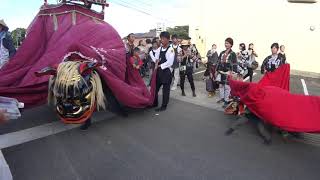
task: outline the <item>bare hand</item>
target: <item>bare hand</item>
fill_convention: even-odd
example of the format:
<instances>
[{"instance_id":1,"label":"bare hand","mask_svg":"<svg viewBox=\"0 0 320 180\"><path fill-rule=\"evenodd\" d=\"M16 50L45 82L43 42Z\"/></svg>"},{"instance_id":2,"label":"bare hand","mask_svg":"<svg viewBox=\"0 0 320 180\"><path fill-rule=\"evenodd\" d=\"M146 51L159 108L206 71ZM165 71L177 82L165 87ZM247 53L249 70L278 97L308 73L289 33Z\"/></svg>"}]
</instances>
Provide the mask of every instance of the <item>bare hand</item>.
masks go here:
<instances>
[{"instance_id":1,"label":"bare hand","mask_svg":"<svg viewBox=\"0 0 320 180\"><path fill-rule=\"evenodd\" d=\"M156 60L155 67L156 70L159 66L159 60Z\"/></svg>"}]
</instances>

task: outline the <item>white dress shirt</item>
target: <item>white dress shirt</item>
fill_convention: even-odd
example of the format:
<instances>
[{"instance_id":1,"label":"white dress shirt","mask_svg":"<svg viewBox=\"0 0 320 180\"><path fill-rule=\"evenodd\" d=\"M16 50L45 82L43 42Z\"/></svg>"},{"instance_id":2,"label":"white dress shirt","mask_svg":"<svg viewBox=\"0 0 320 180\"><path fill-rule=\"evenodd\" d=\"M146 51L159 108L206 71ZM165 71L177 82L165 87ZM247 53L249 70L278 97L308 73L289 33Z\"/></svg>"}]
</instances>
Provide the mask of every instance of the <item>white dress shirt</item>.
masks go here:
<instances>
[{"instance_id":1,"label":"white dress shirt","mask_svg":"<svg viewBox=\"0 0 320 180\"><path fill-rule=\"evenodd\" d=\"M161 69L163 70L167 68L170 68L171 71L171 67L173 64L175 56L174 50L171 46L167 47L169 48L166 54L166 60L168 60L164 63L160 65ZM156 52L156 56L155 56L158 60L160 56L160 51L161 49L163 53L165 51L168 49L160 47Z\"/></svg>"},{"instance_id":2,"label":"white dress shirt","mask_svg":"<svg viewBox=\"0 0 320 180\"><path fill-rule=\"evenodd\" d=\"M178 45L176 45L172 44L171 47L173 48L177 48L177 52L179 55L182 51L182 48Z\"/></svg>"},{"instance_id":3,"label":"white dress shirt","mask_svg":"<svg viewBox=\"0 0 320 180\"><path fill-rule=\"evenodd\" d=\"M152 61L153 61L155 64L158 58L159 60L159 57L157 57L157 53L158 49L154 50L153 48L149 53L149 57L150 56ZM156 54L153 53L154 51L155 53Z\"/></svg>"}]
</instances>

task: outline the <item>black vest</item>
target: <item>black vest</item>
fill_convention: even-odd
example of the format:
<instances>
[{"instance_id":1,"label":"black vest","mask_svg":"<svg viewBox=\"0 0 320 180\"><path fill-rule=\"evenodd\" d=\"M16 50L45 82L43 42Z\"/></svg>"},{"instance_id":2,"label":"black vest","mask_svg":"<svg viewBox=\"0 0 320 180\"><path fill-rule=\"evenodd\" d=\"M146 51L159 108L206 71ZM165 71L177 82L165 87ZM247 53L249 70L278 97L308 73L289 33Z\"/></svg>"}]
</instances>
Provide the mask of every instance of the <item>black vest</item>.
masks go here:
<instances>
[{"instance_id":1,"label":"black vest","mask_svg":"<svg viewBox=\"0 0 320 180\"><path fill-rule=\"evenodd\" d=\"M166 55L166 54L168 51L169 50L170 46L164 51L162 51L162 46L160 49L160 56L159 67L157 71L158 75L157 73L157 82L158 80L160 84L161 83L166 84L166 83L170 84L172 79L172 76L170 68L162 69L161 69L160 65L166 62L167 62Z\"/></svg>"},{"instance_id":2,"label":"black vest","mask_svg":"<svg viewBox=\"0 0 320 180\"><path fill-rule=\"evenodd\" d=\"M174 67L174 69L179 67L179 63L177 58L178 56L178 50L179 46L175 47L177 48L171 47L173 48L175 53L174 60L172 67L173 69Z\"/></svg>"},{"instance_id":3,"label":"black vest","mask_svg":"<svg viewBox=\"0 0 320 180\"><path fill-rule=\"evenodd\" d=\"M164 51L162 51L162 46L160 49L160 55L159 59L160 57L159 65L160 65L166 62L167 61L166 56L167 51L169 50L170 46Z\"/></svg>"},{"instance_id":4,"label":"black vest","mask_svg":"<svg viewBox=\"0 0 320 180\"><path fill-rule=\"evenodd\" d=\"M154 57L156 55L156 53L153 49L151 50Z\"/></svg>"}]
</instances>

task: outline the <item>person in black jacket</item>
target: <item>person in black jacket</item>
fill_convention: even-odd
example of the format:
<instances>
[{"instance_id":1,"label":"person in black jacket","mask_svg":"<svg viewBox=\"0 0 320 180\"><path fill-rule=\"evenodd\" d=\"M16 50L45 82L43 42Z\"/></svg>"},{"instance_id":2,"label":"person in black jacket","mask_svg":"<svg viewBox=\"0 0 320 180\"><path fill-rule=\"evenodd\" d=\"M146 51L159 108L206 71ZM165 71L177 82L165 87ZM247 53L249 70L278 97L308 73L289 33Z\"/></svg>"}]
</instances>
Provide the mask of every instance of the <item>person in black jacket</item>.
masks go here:
<instances>
[{"instance_id":1,"label":"person in black jacket","mask_svg":"<svg viewBox=\"0 0 320 180\"><path fill-rule=\"evenodd\" d=\"M216 44L213 44L212 47L212 49L207 52L207 56L208 60L206 64L207 69L206 70L204 74L205 77L209 77L210 78L214 81L216 78L215 73L216 75L216 68L219 58L219 56L216 50L217 48ZM208 92L208 97L210 97L214 96L215 92L215 89L211 90L213 91Z\"/></svg>"},{"instance_id":2,"label":"person in black jacket","mask_svg":"<svg viewBox=\"0 0 320 180\"><path fill-rule=\"evenodd\" d=\"M14 46L12 38L9 32L8 33L9 28L8 27L5 23L4 20L0 20L0 68L5 64L9 61L8 60L14 56L16 52L16 50Z\"/></svg>"},{"instance_id":3,"label":"person in black jacket","mask_svg":"<svg viewBox=\"0 0 320 180\"><path fill-rule=\"evenodd\" d=\"M220 87L219 86L220 95L220 99L217 103L224 103L223 107L225 107L229 104L230 98L229 100L231 90L228 82L227 79L228 74L234 73L238 73L238 66L236 53L232 51L233 42L233 38L228 38L225 40L225 44L226 50L222 51L219 56L219 61L217 65L216 71L218 74L216 80L219 81Z\"/></svg>"},{"instance_id":4,"label":"person in black jacket","mask_svg":"<svg viewBox=\"0 0 320 180\"><path fill-rule=\"evenodd\" d=\"M284 64L283 56L278 54L279 49L279 45L278 43L274 43L271 45L271 49L272 55L266 57L262 64L261 69L261 73L264 74L266 72L272 72L276 70L278 68L283 64Z\"/></svg>"},{"instance_id":5,"label":"person in black jacket","mask_svg":"<svg viewBox=\"0 0 320 180\"><path fill-rule=\"evenodd\" d=\"M191 51L189 48L189 46L188 42L184 40L181 44L182 50L182 60L180 64L180 83L180 87L182 91L182 96L186 96L184 89L185 77L187 76L189 82L192 90L192 93L193 97L196 97L194 80L193 78L193 74L194 62Z\"/></svg>"},{"instance_id":6,"label":"person in black jacket","mask_svg":"<svg viewBox=\"0 0 320 180\"><path fill-rule=\"evenodd\" d=\"M253 73L254 68L253 70L254 63L256 63L256 57L258 57L258 56L254 49L254 45L255 44L251 43L250 42L248 51L249 55L249 58L247 62L247 68L248 72L247 73L244 77L243 79L246 79L248 76L250 80L251 83L252 81L253 75L254 71Z\"/></svg>"}]
</instances>

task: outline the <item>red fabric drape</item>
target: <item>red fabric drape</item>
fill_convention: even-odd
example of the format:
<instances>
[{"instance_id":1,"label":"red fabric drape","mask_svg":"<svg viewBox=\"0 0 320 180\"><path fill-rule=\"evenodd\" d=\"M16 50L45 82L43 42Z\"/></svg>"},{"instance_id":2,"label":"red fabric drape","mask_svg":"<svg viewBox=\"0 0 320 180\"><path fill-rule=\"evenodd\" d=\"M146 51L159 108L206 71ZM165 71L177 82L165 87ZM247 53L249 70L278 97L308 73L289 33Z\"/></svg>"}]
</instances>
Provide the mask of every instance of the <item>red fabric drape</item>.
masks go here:
<instances>
[{"instance_id":1,"label":"red fabric drape","mask_svg":"<svg viewBox=\"0 0 320 180\"><path fill-rule=\"evenodd\" d=\"M28 108L46 103L49 76L37 78L34 73L48 66L53 66L60 63L67 54L74 53L80 54L86 59L101 62L103 65L98 71L102 79L111 89L116 97L123 105L134 108L143 108L152 104L154 97L154 93L150 93L139 74L133 71L132 66L128 66L126 61L125 50L122 40L115 29L107 23L99 20L101 15L75 5L64 5L60 6L43 8L30 26L27 36L17 53L0 71L0 96L4 96L16 98L20 101L25 103ZM151 91L154 92L155 84L153 81ZM72 15L72 10L76 10L76 16ZM42 15L50 12L51 15ZM69 12L65 14L53 14Z\"/></svg>"},{"instance_id":2,"label":"red fabric drape","mask_svg":"<svg viewBox=\"0 0 320 180\"><path fill-rule=\"evenodd\" d=\"M229 78L232 91L232 94L240 97L241 101L246 104L250 111L263 120L284 130L295 132L301 132L320 133L320 96L308 96L289 93L290 66L286 64L277 69L275 72L267 73L259 83L247 83L233 80Z\"/></svg>"}]
</instances>

